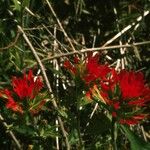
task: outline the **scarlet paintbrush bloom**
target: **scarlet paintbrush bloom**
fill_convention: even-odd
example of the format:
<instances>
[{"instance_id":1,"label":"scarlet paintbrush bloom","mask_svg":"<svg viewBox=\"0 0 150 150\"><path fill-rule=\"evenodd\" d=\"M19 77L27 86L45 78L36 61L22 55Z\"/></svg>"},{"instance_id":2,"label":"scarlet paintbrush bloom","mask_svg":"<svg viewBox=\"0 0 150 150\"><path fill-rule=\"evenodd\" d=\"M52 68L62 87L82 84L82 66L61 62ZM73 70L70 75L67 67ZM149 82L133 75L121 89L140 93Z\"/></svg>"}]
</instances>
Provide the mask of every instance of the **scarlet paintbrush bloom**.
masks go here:
<instances>
[{"instance_id":1,"label":"scarlet paintbrush bloom","mask_svg":"<svg viewBox=\"0 0 150 150\"><path fill-rule=\"evenodd\" d=\"M35 77L34 78L33 73L31 69L28 74L26 74L24 73L23 77L17 78L18 77L13 77L12 80L12 84L13 90L9 91L11 90L6 89L2 90L0 96L1 97L5 99L6 99L6 108L13 110L14 112L18 112L22 113L25 111L29 111L30 113L35 112L39 112L45 103L46 102L43 98L42 94L39 94L39 93L43 86L43 83L40 77ZM35 97L38 96L37 98ZM23 102L26 101L25 103Z\"/></svg>"},{"instance_id":2,"label":"scarlet paintbrush bloom","mask_svg":"<svg viewBox=\"0 0 150 150\"><path fill-rule=\"evenodd\" d=\"M150 99L150 91L149 87L145 84L144 75L140 72L137 73L133 71L127 71L123 70L119 73L113 73L110 79L106 82L107 84L101 86L102 91L105 101L107 100L108 103L107 103L112 109L112 116L116 118L117 116L118 118L119 123L123 124L134 125L138 123L146 117L147 115L139 113L141 112L143 108ZM130 116L126 116L126 114L131 114L129 113L133 114ZM105 83L104 81L103 85ZM134 111L135 113L132 112Z\"/></svg>"},{"instance_id":3,"label":"scarlet paintbrush bloom","mask_svg":"<svg viewBox=\"0 0 150 150\"><path fill-rule=\"evenodd\" d=\"M87 100L91 101L92 100L91 95L91 91L87 91L85 95L85 96L87 99Z\"/></svg>"},{"instance_id":4,"label":"scarlet paintbrush bloom","mask_svg":"<svg viewBox=\"0 0 150 150\"><path fill-rule=\"evenodd\" d=\"M79 57L75 56L74 59L74 63L77 64L81 61L80 60Z\"/></svg>"},{"instance_id":5,"label":"scarlet paintbrush bloom","mask_svg":"<svg viewBox=\"0 0 150 150\"><path fill-rule=\"evenodd\" d=\"M90 90L91 94L90 95L91 99L94 98L98 99L105 104L108 109L112 115L112 117L116 119L119 123L124 124L130 125L134 125L138 123L146 117L147 115L142 112L143 109L150 100L150 89L145 83L144 76L141 72L137 73L133 71L126 71L124 70L119 73L118 73L113 69L111 69L110 73L106 77L105 79L101 78L98 84L98 86L93 86L97 88L92 88L92 90Z\"/></svg>"},{"instance_id":6,"label":"scarlet paintbrush bloom","mask_svg":"<svg viewBox=\"0 0 150 150\"><path fill-rule=\"evenodd\" d=\"M3 93L4 95L5 93L5 96L7 99L8 100L6 104L6 108L10 109L16 112L23 113L22 107L16 102L14 100L10 91L6 89L5 89Z\"/></svg>"},{"instance_id":7,"label":"scarlet paintbrush bloom","mask_svg":"<svg viewBox=\"0 0 150 150\"><path fill-rule=\"evenodd\" d=\"M72 67L72 65L69 60L67 60L64 62L64 66L66 69L70 69L68 68Z\"/></svg>"},{"instance_id":8,"label":"scarlet paintbrush bloom","mask_svg":"<svg viewBox=\"0 0 150 150\"><path fill-rule=\"evenodd\" d=\"M28 98L33 99L38 93L42 88L43 86L43 84L40 78L39 77L35 78L34 78L32 70L30 70L28 75L24 74L25 75L21 78L13 77L12 82L13 89L16 94L20 97L20 99Z\"/></svg>"},{"instance_id":9,"label":"scarlet paintbrush bloom","mask_svg":"<svg viewBox=\"0 0 150 150\"><path fill-rule=\"evenodd\" d=\"M68 69L73 75L78 76L78 75L87 83L85 84L89 84L89 83L94 81L98 79L106 79L106 77L111 70L107 65L101 65L99 62L99 54L98 54L94 56L90 55L85 59L85 61L80 64L79 63L80 61L78 57L74 57L74 64L73 64L68 60L67 59L64 63L64 68Z\"/></svg>"},{"instance_id":10,"label":"scarlet paintbrush bloom","mask_svg":"<svg viewBox=\"0 0 150 150\"><path fill-rule=\"evenodd\" d=\"M146 115L140 114L141 115L136 115L130 118L124 119L120 119L119 123L123 124L132 125L133 125L137 124L146 117Z\"/></svg>"},{"instance_id":11,"label":"scarlet paintbrush bloom","mask_svg":"<svg viewBox=\"0 0 150 150\"><path fill-rule=\"evenodd\" d=\"M76 69L71 63L69 60L66 60L64 63L64 68L68 69L71 73L75 75L77 71L76 70Z\"/></svg>"},{"instance_id":12,"label":"scarlet paintbrush bloom","mask_svg":"<svg viewBox=\"0 0 150 150\"><path fill-rule=\"evenodd\" d=\"M144 75L140 72L137 73L132 71L128 72L124 70L123 70L119 73L118 77L119 75L119 82L122 94L122 96L124 99L129 98L138 97L143 96L143 91L145 90L145 86Z\"/></svg>"},{"instance_id":13,"label":"scarlet paintbrush bloom","mask_svg":"<svg viewBox=\"0 0 150 150\"><path fill-rule=\"evenodd\" d=\"M86 93L86 99L92 101L92 99L97 100L98 100L105 105L105 106L112 116L116 120L120 123L124 124L133 125L139 123L139 121L143 120L147 115L144 114L142 110L147 104L150 100L150 88L145 84L144 75L140 72L129 71L123 70L119 72L118 72L114 69L107 66L108 65L103 65L99 63L99 54L98 54L94 56L90 55L85 59L85 61L80 64L75 65L81 68L81 69L77 68L78 70L78 74L80 73L79 77L81 77L83 81L87 84L89 88ZM64 63L65 67L69 69L70 70L74 70L71 68L77 69L68 61Z\"/></svg>"},{"instance_id":14,"label":"scarlet paintbrush bloom","mask_svg":"<svg viewBox=\"0 0 150 150\"><path fill-rule=\"evenodd\" d=\"M84 80L87 82L85 83L89 83L98 79L106 79L107 74L112 70L106 65L101 65L99 62L99 54L98 54L94 56L89 55L89 56L86 61L86 74L84 78Z\"/></svg>"},{"instance_id":15,"label":"scarlet paintbrush bloom","mask_svg":"<svg viewBox=\"0 0 150 150\"><path fill-rule=\"evenodd\" d=\"M129 105L144 106L146 102L150 100L150 88L145 84L144 75L143 76L142 72L138 72L138 73L132 71L128 72L124 70L120 72L118 76L119 80L120 89L122 94L122 99L126 100L126 102L127 100Z\"/></svg>"}]
</instances>

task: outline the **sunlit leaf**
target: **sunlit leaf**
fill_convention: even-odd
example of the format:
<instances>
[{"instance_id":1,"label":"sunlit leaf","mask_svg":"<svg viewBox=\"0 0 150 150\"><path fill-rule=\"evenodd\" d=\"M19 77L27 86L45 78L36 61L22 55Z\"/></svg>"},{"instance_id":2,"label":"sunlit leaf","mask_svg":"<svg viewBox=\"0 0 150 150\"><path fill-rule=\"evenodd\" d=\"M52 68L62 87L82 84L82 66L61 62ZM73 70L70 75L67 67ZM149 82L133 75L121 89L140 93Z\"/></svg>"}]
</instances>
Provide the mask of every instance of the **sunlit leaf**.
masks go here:
<instances>
[{"instance_id":1,"label":"sunlit leaf","mask_svg":"<svg viewBox=\"0 0 150 150\"><path fill-rule=\"evenodd\" d=\"M128 128L130 127L124 126L122 125L121 127L125 133L125 134L130 142L131 148L131 150L149 150L150 148L150 143L145 142L144 140L137 135L132 131Z\"/></svg>"}]
</instances>

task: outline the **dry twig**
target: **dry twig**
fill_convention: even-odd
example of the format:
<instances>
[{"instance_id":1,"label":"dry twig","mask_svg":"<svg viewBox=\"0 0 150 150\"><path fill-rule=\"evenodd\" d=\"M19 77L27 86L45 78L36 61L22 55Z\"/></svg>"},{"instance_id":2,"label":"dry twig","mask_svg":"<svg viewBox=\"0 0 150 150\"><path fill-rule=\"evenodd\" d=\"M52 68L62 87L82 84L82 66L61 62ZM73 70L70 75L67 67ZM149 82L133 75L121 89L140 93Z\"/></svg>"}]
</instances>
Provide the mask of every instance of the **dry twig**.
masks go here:
<instances>
[{"instance_id":1,"label":"dry twig","mask_svg":"<svg viewBox=\"0 0 150 150\"><path fill-rule=\"evenodd\" d=\"M17 42L19 38L20 34L21 33L17 33L16 38L15 36L14 41L7 45L8 46L2 47L1 46L0 51L3 50L9 49L10 48L14 46Z\"/></svg>"},{"instance_id":2,"label":"dry twig","mask_svg":"<svg viewBox=\"0 0 150 150\"><path fill-rule=\"evenodd\" d=\"M119 45L115 45L111 46L103 47L92 48L82 49L78 51L71 52L58 54L55 55L44 59L41 61L45 61L54 59L62 57L64 57L76 54L80 54L90 52L98 51L105 50L115 49L126 48L124 47L128 48L132 48L134 46L138 46L150 44L150 41L146 41L144 42L139 42L131 44Z\"/></svg>"},{"instance_id":3,"label":"dry twig","mask_svg":"<svg viewBox=\"0 0 150 150\"><path fill-rule=\"evenodd\" d=\"M73 51L76 51L71 41L71 40L64 29L61 23L54 10L52 6L48 0L45 0L49 7L52 13L56 19L58 24L59 25L61 29L64 34L64 35L67 39Z\"/></svg>"},{"instance_id":4,"label":"dry twig","mask_svg":"<svg viewBox=\"0 0 150 150\"><path fill-rule=\"evenodd\" d=\"M40 59L36 51L28 38L23 30L21 26L18 25L18 28L19 30L22 34L24 39L30 48L36 60L39 65L43 75L43 77L45 81L46 85L48 89L48 91L51 97L52 101L52 103L55 109L58 110L58 106L54 98L54 97L51 86L49 82L48 78L45 71L45 68ZM66 146L67 150L70 150L70 145L68 140L67 133L65 130L64 125L62 120L58 115L58 119L62 133L65 139Z\"/></svg>"},{"instance_id":5,"label":"dry twig","mask_svg":"<svg viewBox=\"0 0 150 150\"><path fill-rule=\"evenodd\" d=\"M105 47L111 43L122 35L134 26L136 25L136 22L133 22L133 23L129 25L123 29L113 37L105 43L102 47ZM143 19L141 18L147 16L150 12L150 11L145 11L143 15L143 16L138 17L136 20L138 22L139 22Z\"/></svg>"},{"instance_id":6,"label":"dry twig","mask_svg":"<svg viewBox=\"0 0 150 150\"><path fill-rule=\"evenodd\" d=\"M19 150L22 150L21 146L19 142L12 131L8 130L9 135L11 136L14 141L16 145ZM2 123L7 130L9 128L8 124L4 121L4 119L0 113L0 121L2 121Z\"/></svg>"}]
</instances>

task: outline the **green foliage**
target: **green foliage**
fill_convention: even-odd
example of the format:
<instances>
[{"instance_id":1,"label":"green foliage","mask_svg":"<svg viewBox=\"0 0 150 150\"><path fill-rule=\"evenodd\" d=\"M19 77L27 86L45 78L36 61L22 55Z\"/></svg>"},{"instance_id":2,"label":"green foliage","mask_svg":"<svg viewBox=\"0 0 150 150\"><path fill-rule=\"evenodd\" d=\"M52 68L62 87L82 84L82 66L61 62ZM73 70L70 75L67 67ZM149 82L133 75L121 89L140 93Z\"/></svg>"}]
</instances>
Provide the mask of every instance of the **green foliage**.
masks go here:
<instances>
[{"instance_id":1,"label":"green foliage","mask_svg":"<svg viewBox=\"0 0 150 150\"><path fill-rule=\"evenodd\" d=\"M121 126L121 127L124 131L131 144L131 150L146 150L150 149L150 143L146 143L143 139L138 137L138 135L134 134L129 128L125 126Z\"/></svg>"}]
</instances>

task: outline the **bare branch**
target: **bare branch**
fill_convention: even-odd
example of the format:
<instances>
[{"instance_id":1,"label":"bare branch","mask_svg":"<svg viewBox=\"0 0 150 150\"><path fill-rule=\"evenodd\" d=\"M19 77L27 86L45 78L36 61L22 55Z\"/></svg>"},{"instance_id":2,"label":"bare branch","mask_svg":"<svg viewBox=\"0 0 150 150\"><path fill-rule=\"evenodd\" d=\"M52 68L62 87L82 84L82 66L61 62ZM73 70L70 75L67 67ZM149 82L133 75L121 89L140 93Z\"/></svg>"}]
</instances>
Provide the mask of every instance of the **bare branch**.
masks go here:
<instances>
[{"instance_id":1,"label":"bare branch","mask_svg":"<svg viewBox=\"0 0 150 150\"><path fill-rule=\"evenodd\" d=\"M42 60L43 61L51 60L57 58L64 57L76 54L80 54L88 52L92 52L96 51L107 50L113 49L126 48L124 47L129 48L130 48L134 46L138 46L150 44L150 41L146 41L144 42L139 42L131 44L121 45L116 45L112 46L102 47L92 48L82 49L78 51L65 53L59 54L58 54L54 56L49 57Z\"/></svg>"},{"instance_id":2,"label":"bare branch","mask_svg":"<svg viewBox=\"0 0 150 150\"><path fill-rule=\"evenodd\" d=\"M14 141L16 145L19 150L22 150L21 146L19 142L12 131L8 130L8 132ZM4 119L0 113L0 121L2 121L2 123L7 130L9 128L8 125L4 120Z\"/></svg>"},{"instance_id":3,"label":"bare branch","mask_svg":"<svg viewBox=\"0 0 150 150\"><path fill-rule=\"evenodd\" d=\"M17 42L20 35L20 33L17 33L16 38L15 36L14 41L7 45L8 46L2 47L1 46L0 51L3 50L9 49L10 48L14 46Z\"/></svg>"},{"instance_id":4,"label":"bare branch","mask_svg":"<svg viewBox=\"0 0 150 150\"><path fill-rule=\"evenodd\" d=\"M67 39L73 51L75 51L75 49L71 41L71 40L64 29L61 23L54 10L52 6L48 0L45 0L49 7L52 13L56 19L57 22L61 29L64 34L64 35Z\"/></svg>"},{"instance_id":5,"label":"bare branch","mask_svg":"<svg viewBox=\"0 0 150 150\"><path fill-rule=\"evenodd\" d=\"M105 43L102 47L104 47L108 45L118 38L130 29L137 24L135 23L137 22L133 22L133 23L129 25L123 29L117 34L112 38ZM148 15L150 12L150 11L145 11L143 15L144 17ZM136 21L139 22L142 20L142 16L141 16L137 18Z\"/></svg>"},{"instance_id":6,"label":"bare branch","mask_svg":"<svg viewBox=\"0 0 150 150\"><path fill-rule=\"evenodd\" d=\"M40 59L36 51L28 38L23 30L21 26L17 25L19 26L17 26L19 30L23 35L23 37L26 42L30 48L35 58L41 69L43 76L44 79L47 87L48 89L48 91L51 97L52 101L52 103L55 109L58 110L58 106L54 98L54 97L51 86L49 82L48 78L45 71L45 68ZM62 119L58 116L58 119L62 133L65 139L66 145L67 150L70 150L70 147L67 135L67 131L66 133Z\"/></svg>"}]
</instances>

